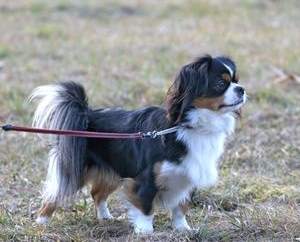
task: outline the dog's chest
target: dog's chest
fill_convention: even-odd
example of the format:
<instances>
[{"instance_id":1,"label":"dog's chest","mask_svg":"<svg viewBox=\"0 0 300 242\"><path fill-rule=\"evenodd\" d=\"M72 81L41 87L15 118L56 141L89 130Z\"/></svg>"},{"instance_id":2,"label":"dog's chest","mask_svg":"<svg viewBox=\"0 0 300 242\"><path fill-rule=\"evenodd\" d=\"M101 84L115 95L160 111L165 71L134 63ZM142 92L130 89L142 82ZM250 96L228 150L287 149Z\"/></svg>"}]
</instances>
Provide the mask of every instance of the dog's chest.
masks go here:
<instances>
[{"instance_id":1,"label":"dog's chest","mask_svg":"<svg viewBox=\"0 0 300 242\"><path fill-rule=\"evenodd\" d=\"M171 207L183 201L189 197L189 193L195 188L202 188L214 185L216 183L218 176L218 160L223 152L224 143L227 135L233 132L235 123L233 117L227 114L221 115L205 110L192 112L190 115L190 124L196 128L190 129L181 129L177 131L177 140L178 140L184 143L187 149L187 153L178 164L171 161L164 161L161 167L159 177L165 187L164 192L160 192L160 198L167 206Z\"/></svg>"},{"instance_id":2,"label":"dog's chest","mask_svg":"<svg viewBox=\"0 0 300 242\"><path fill-rule=\"evenodd\" d=\"M225 140L227 135L233 132L235 123L233 116L226 114L216 114L207 110L197 110L189 113L189 118L192 125L197 128L179 130L177 134L177 139L182 141L187 147L187 154L177 168L181 173L185 175L190 182L190 186L199 188L211 186L217 181L218 173L218 160L223 152Z\"/></svg>"},{"instance_id":3,"label":"dog's chest","mask_svg":"<svg viewBox=\"0 0 300 242\"><path fill-rule=\"evenodd\" d=\"M187 138L182 140L187 146L188 151L182 161L178 164L168 161L163 162L160 172L160 178L164 183L165 191L159 196L166 206L172 207L188 198L190 192L195 188L201 188L213 185L217 180L218 175L217 162L223 151L223 146L225 138L225 134L211 135L206 135L200 134L192 130L191 133L187 133L181 138Z\"/></svg>"},{"instance_id":4,"label":"dog's chest","mask_svg":"<svg viewBox=\"0 0 300 242\"><path fill-rule=\"evenodd\" d=\"M183 139L186 144L188 148L187 155L183 159L182 163L178 165L178 169L180 170L182 174L185 174L190 182L191 186L199 188L206 187L213 185L217 180L218 174L217 163L219 158L223 152L223 148L225 139L225 133L207 134L203 134L197 131L188 131L184 135Z\"/></svg>"},{"instance_id":5,"label":"dog's chest","mask_svg":"<svg viewBox=\"0 0 300 242\"><path fill-rule=\"evenodd\" d=\"M217 180L218 174L217 163L219 158L223 152L223 148L225 139L225 133L204 134L200 131L196 130L186 130L181 133L177 136L184 142L187 147L188 152L180 164L173 165L174 180L178 180L179 183L183 176L188 183L187 185L195 188L195 187L199 188L206 187L213 185Z\"/></svg>"}]
</instances>

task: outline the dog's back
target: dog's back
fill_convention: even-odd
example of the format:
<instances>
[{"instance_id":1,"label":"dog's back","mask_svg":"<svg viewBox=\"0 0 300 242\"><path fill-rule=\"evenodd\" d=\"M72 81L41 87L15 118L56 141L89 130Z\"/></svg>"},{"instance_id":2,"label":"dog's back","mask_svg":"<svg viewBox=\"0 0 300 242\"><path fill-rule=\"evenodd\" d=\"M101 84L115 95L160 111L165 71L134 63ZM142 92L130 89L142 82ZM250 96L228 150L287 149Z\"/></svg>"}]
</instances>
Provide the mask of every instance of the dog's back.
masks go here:
<instances>
[{"instance_id":1,"label":"dog's back","mask_svg":"<svg viewBox=\"0 0 300 242\"><path fill-rule=\"evenodd\" d=\"M97 164L101 166L101 162L107 164L112 168L122 177L135 177L145 169L148 165L152 165L156 162L170 158L174 159L174 153L172 147L175 149L180 143L175 141L173 133L163 138L159 137L155 139L120 139L88 139L88 154L92 155L88 158L92 160L91 164ZM166 111L159 107L149 107L133 111L128 111L120 109L108 109L91 111L89 115L89 130L102 132L125 133L146 132L156 130L162 130L169 127L166 118ZM172 145L166 145L171 142L175 143Z\"/></svg>"}]
</instances>

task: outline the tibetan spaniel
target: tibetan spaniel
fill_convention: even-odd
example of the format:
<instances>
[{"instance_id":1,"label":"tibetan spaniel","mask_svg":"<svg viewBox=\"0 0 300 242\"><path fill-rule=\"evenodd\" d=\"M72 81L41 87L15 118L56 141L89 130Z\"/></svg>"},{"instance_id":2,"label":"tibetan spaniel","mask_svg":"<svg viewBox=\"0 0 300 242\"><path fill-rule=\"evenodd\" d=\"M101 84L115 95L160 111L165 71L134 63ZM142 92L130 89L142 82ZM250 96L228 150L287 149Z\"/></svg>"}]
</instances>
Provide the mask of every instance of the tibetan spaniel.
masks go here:
<instances>
[{"instance_id":1,"label":"tibetan spaniel","mask_svg":"<svg viewBox=\"0 0 300 242\"><path fill-rule=\"evenodd\" d=\"M180 69L166 95L164 106L150 106L134 110L127 110L120 108L104 108L96 109L89 107L84 89L80 84L73 82L66 82L38 87L33 92L30 99L40 99L34 115L33 126L41 128L103 132L124 133L146 132L156 130L162 130L177 126L177 131L150 139L108 139L56 136L47 136L51 148L49 152L49 166L43 193L43 203L37 218L37 223L46 223L57 207L73 198L76 193L84 186L91 184L91 192L95 205L98 219L108 219L112 218L107 206L107 197L122 184L129 204L128 213L129 219L137 233L151 233L153 229L153 211L156 204L160 205L170 210L172 215L172 225L174 229L183 230L190 229L185 217L186 204L192 191L196 188L200 189L214 185L218 178L218 159L222 155L225 141L227 136L233 133L238 112L246 100L246 91L239 83L235 62L229 58L221 56L213 57L207 55L196 59Z\"/></svg>"}]
</instances>

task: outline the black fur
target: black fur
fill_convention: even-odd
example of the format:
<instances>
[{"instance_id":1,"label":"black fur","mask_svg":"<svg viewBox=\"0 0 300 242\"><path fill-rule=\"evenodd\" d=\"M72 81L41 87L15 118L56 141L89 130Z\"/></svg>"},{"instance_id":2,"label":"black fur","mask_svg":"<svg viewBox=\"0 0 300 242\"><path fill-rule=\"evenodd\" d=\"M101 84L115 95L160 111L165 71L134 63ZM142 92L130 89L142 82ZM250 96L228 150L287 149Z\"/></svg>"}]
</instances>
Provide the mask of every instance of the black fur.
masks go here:
<instances>
[{"instance_id":1,"label":"black fur","mask_svg":"<svg viewBox=\"0 0 300 242\"><path fill-rule=\"evenodd\" d=\"M94 154L90 159L92 164L98 164L104 161L122 177L129 177L133 178L140 174L143 170L152 165L156 162L166 160L178 161L186 152L185 146L180 142L176 141L174 134L170 134L154 139L131 139L127 140L107 139L89 139L88 144L88 151ZM128 111L117 109L108 110L92 111L89 114L89 131L118 132L124 132L129 133L133 132L157 130L162 130L170 127L171 123L166 119L166 111L158 107L150 107L134 111Z\"/></svg>"}]
</instances>

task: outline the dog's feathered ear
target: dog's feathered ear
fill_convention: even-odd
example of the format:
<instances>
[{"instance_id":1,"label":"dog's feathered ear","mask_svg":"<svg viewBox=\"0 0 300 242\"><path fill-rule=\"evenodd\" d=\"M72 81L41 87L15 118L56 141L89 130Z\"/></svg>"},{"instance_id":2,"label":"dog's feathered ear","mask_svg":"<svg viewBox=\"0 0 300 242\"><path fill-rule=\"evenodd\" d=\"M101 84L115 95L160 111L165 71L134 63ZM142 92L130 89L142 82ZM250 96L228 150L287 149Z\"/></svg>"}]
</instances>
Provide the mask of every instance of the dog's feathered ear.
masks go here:
<instances>
[{"instance_id":1,"label":"dog's feathered ear","mask_svg":"<svg viewBox=\"0 0 300 242\"><path fill-rule=\"evenodd\" d=\"M174 82L168 91L166 99L166 106L168 115L168 119L174 124L179 123L183 117L183 113L191 106L193 101L196 97L203 96L207 90L208 84L208 74L210 66L212 61L212 57L208 55L197 59L193 62L189 64L182 67L180 71L176 77Z\"/></svg>"}]
</instances>

